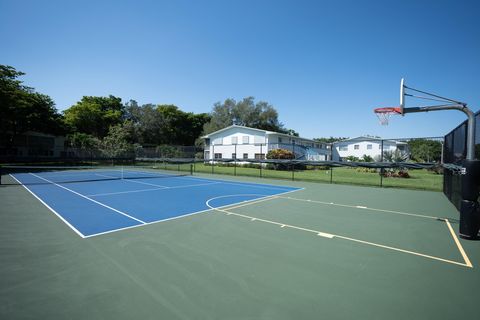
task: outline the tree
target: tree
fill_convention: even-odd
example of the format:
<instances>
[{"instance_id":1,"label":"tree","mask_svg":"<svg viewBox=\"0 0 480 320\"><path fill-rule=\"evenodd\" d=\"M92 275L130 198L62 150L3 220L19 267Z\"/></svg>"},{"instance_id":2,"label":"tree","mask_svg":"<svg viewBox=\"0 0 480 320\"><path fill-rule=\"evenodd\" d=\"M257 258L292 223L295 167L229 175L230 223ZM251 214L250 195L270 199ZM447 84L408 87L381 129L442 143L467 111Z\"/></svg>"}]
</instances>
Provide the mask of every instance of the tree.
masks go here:
<instances>
[{"instance_id":1,"label":"tree","mask_svg":"<svg viewBox=\"0 0 480 320\"><path fill-rule=\"evenodd\" d=\"M383 154L383 161L386 162L405 162L408 158L408 154L398 149L397 149L393 151L384 151Z\"/></svg>"},{"instance_id":2,"label":"tree","mask_svg":"<svg viewBox=\"0 0 480 320\"><path fill-rule=\"evenodd\" d=\"M130 142L131 140L130 131L123 124L118 124L110 127L107 135L103 139L100 144L102 152L104 153L104 155L110 158L122 157L126 157L131 156L134 150L134 145Z\"/></svg>"},{"instance_id":3,"label":"tree","mask_svg":"<svg viewBox=\"0 0 480 320\"><path fill-rule=\"evenodd\" d=\"M222 129L233 124L266 130L287 133L282 123L279 122L278 117L278 112L271 105L266 102L261 101L255 104L253 97L248 97L238 102L233 99L226 99L223 103L219 102L215 103L211 114L211 120L204 125L203 133L206 134Z\"/></svg>"},{"instance_id":4,"label":"tree","mask_svg":"<svg viewBox=\"0 0 480 320\"><path fill-rule=\"evenodd\" d=\"M346 137L332 137L332 136L328 138L323 137L319 138L315 138L312 140L317 141L323 143L331 143L339 141L349 139Z\"/></svg>"},{"instance_id":5,"label":"tree","mask_svg":"<svg viewBox=\"0 0 480 320\"><path fill-rule=\"evenodd\" d=\"M65 123L75 132L80 132L92 135L98 138L102 138L106 136L110 127L121 123L124 112L124 107L120 99L111 95L108 97L104 97L84 96L81 101L64 111Z\"/></svg>"},{"instance_id":6,"label":"tree","mask_svg":"<svg viewBox=\"0 0 480 320\"><path fill-rule=\"evenodd\" d=\"M67 136L67 144L72 147L84 150L93 150L98 148L100 144L100 140L91 135L83 133L76 132Z\"/></svg>"},{"instance_id":7,"label":"tree","mask_svg":"<svg viewBox=\"0 0 480 320\"><path fill-rule=\"evenodd\" d=\"M210 120L210 116L204 113L198 114L184 112L174 105L159 105L147 104L139 107L135 101L131 100L126 106L125 111L125 118L132 123L134 132L135 142L145 145L159 145L163 144L186 145L193 145L196 139L201 134L204 124Z\"/></svg>"},{"instance_id":8,"label":"tree","mask_svg":"<svg viewBox=\"0 0 480 320\"><path fill-rule=\"evenodd\" d=\"M441 142L432 140L422 139L411 139L408 143L409 150L411 154L411 159L417 162L437 162L441 160L442 145Z\"/></svg>"},{"instance_id":9,"label":"tree","mask_svg":"<svg viewBox=\"0 0 480 320\"><path fill-rule=\"evenodd\" d=\"M8 147L12 146L15 137L28 131L35 131L59 135L65 132L62 123L62 118L56 109L53 100L48 96L34 91L34 89L23 85L21 81L17 78L25 74L18 71L14 68L10 66L0 65L0 142Z\"/></svg>"},{"instance_id":10,"label":"tree","mask_svg":"<svg viewBox=\"0 0 480 320\"><path fill-rule=\"evenodd\" d=\"M370 155L368 155L364 154L362 159L361 160L361 161L366 162L374 162L373 156L372 158Z\"/></svg>"}]
</instances>

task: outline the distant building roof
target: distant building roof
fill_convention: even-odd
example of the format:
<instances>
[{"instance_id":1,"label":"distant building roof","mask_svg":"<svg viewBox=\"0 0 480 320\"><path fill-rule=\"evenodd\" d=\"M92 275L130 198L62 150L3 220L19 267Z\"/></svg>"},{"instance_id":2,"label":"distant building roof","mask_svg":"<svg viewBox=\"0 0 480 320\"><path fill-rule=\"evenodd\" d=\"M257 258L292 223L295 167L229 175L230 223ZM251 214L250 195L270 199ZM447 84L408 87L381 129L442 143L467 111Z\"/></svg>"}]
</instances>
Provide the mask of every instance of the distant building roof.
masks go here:
<instances>
[{"instance_id":1,"label":"distant building roof","mask_svg":"<svg viewBox=\"0 0 480 320\"><path fill-rule=\"evenodd\" d=\"M238 128L247 129L255 131L261 132L268 135L273 134L293 138L310 141L311 142L317 142L311 139L294 136L288 134L271 131L260 129L243 126L237 125L232 125L213 132L201 137L202 138L208 138L212 136L232 128Z\"/></svg>"}]
</instances>

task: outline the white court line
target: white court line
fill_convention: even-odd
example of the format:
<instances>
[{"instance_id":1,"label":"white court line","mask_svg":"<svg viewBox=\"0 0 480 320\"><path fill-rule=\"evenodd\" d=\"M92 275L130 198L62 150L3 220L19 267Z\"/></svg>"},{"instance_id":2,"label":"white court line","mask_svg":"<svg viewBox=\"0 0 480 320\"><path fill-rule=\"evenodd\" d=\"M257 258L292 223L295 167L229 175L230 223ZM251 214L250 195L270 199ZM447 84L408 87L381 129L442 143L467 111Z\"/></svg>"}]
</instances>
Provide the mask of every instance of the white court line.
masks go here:
<instances>
[{"instance_id":1,"label":"white court line","mask_svg":"<svg viewBox=\"0 0 480 320\"><path fill-rule=\"evenodd\" d=\"M422 257L451 264L472 268L473 267L468 259L468 257L464 256L465 263L455 261L434 256L390 246L344 236L306 228L296 226L270 220L263 219L230 211L231 210L244 206L257 203L258 201L242 204L235 206L224 206L227 208L222 210L222 207L216 208L209 205L209 202L215 198L207 200L207 206L211 207L213 210L222 212L227 215L232 215L248 219L251 221L259 221L280 226L282 228L289 228L312 233L322 237L332 239L336 238L386 249ZM283 198L287 198L289 197L271 196L260 201L263 201Z\"/></svg>"},{"instance_id":2,"label":"white court line","mask_svg":"<svg viewBox=\"0 0 480 320\"><path fill-rule=\"evenodd\" d=\"M169 188L166 186L157 184L153 184L139 181L135 181L127 179L120 178L118 177L101 174L99 174L97 173L96 175L104 177L118 179L123 181L123 180L135 183L141 184L158 187Z\"/></svg>"},{"instance_id":3,"label":"white court line","mask_svg":"<svg viewBox=\"0 0 480 320\"><path fill-rule=\"evenodd\" d=\"M92 197L95 196L103 196L121 194L125 194L141 192L156 191L160 190L173 189L185 188L201 186L212 185L217 184L221 184L221 182L209 182L211 183L197 184L187 185L168 187L155 188L147 189L135 190L129 191L117 192L107 193L95 194L87 195ZM124 179L125 181L130 182L134 182L136 181L131 181L127 179Z\"/></svg>"},{"instance_id":4,"label":"white court line","mask_svg":"<svg viewBox=\"0 0 480 320\"><path fill-rule=\"evenodd\" d=\"M84 238L87 237L84 235L66 220L58 213L52 208L47 204L39 197L32 191L26 186L17 179L11 174L9 174L12 178L15 180L24 188L31 194L47 208L52 212L62 221L76 233L81 237Z\"/></svg>"},{"instance_id":5,"label":"white court line","mask_svg":"<svg viewBox=\"0 0 480 320\"><path fill-rule=\"evenodd\" d=\"M55 185L61 188L77 195L81 197L97 204L111 210L121 214L129 218L139 222L143 224L147 223L130 215L126 213L111 207L107 205L97 201L77 192L68 188L53 182L49 180L32 173L29 173L32 175L43 180Z\"/></svg>"},{"instance_id":6,"label":"white court line","mask_svg":"<svg viewBox=\"0 0 480 320\"><path fill-rule=\"evenodd\" d=\"M194 177L180 176L175 178L177 178L178 179L193 180L197 181L200 180L206 181L221 182L225 184L242 186L258 188L276 190L282 190L295 188L297 190L293 190L295 191L304 190L305 188L296 187L288 186L275 186L273 185L271 186L263 184L257 184L253 182L237 182L237 183L230 180L216 179L212 179L200 177ZM286 192L287 193L290 191ZM279 193L282 194L284 193Z\"/></svg>"},{"instance_id":7,"label":"white court line","mask_svg":"<svg viewBox=\"0 0 480 320\"><path fill-rule=\"evenodd\" d=\"M142 225L138 225L121 228L90 235L84 237L89 238L103 235L125 230L141 227L148 225L160 223L172 220L180 219L186 217L191 216L202 213L212 211L212 207L208 207L210 208L186 214L165 219L149 222ZM258 202L266 200L271 197L275 197L277 195L270 195L266 196L257 194L256 196L263 196L260 198L250 200L242 201L240 205L245 205L252 202ZM286 192L280 193L278 194L285 194L298 191L300 190L291 190ZM224 206L218 207L217 208L231 207L236 204L229 204ZM234 194L229 196L235 196ZM225 195L221 197L226 197Z\"/></svg>"},{"instance_id":8,"label":"white court line","mask_svg":"<svg viewBox=\"0 0 480 320\"><path fill-rule=\"evenodd\" d=\"M87 196L89 197L104 196L121 194L125 194L141 192L153 191L158 190L162 190L167 189L163 187L161 188L157 188L143 189L127 191L119 192L104 193L92 194L88 194Z\"/></svg>"}]
</instances>

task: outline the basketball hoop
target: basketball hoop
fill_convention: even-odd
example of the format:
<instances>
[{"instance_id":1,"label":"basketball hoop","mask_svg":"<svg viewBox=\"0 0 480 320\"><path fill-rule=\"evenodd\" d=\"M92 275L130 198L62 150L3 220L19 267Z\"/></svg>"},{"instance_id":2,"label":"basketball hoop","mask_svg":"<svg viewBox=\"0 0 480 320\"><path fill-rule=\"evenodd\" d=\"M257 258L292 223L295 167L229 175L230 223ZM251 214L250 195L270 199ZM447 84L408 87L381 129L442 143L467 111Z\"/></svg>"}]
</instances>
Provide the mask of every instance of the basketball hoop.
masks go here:
<instances>
[{"instance_id":1,"label":"basketball hoop","mask_svg":"<svg viewBox=\"0 0 480 320\"><path fill-rule=\"evenodd\" d=\"M389 119L391 115L401 115L402 111L401 107L381 107L383 108L378 108L374 109L374 111L379 120L381 125L388 125L389 123Z\"/></svg>"}]
</instances>

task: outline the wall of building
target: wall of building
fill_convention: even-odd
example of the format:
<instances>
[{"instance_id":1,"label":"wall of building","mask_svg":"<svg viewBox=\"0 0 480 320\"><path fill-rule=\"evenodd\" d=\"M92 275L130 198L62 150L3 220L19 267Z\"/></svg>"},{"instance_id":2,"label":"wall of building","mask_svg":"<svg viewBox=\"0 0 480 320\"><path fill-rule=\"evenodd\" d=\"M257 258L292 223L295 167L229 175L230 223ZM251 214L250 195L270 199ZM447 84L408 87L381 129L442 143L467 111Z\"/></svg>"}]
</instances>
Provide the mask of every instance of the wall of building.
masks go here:
<instances>
[{"instance_id":1,"label":"wall of building","mask_svg":"<svg viewBox=\"0 0 480 320\"><path fill-rule=\"evenodd\" d=\"M238 159L264 159L269 150L281 148L294 151L297 157L302 157L307 160L317 160L315 161L329 160L330 151L325 144L315 143L314 141L297 137L282 135L283 134L268 133L248 128L234 127L212 135L206 141L204 159L211 159L220 158L225 159L233 159L234 155Z\"/></svg>"},{"instance_id":2,"label":"wall of building","mask_svg":"<svg viewBox=\"0 0 480 320\"><path fill-rule=\"evenodd\" d=\"M209 141L205 148L205 159L214 159L217 153L217 159L220 154L222 159L232 159L232 157L236 152L236 158L241 159L245 158L252 159L256 157L260 158L262 153L264 157L267 152L266 143L266 135L264 132L253 130L247 128L235 127L210 136Z\"/></svg>"},{"instance_id":3,"label":"wall of building","mask_svg":"<svg viewBox=\"0 0 480 320\"><path fill-rule=\"evenodd\" d=\"M339 161L337 160L351 156L359 158L363 158L364 155L367 155L375 159L381 156L382 148L382 142L374 140L373 141L365 140L355 140L349 141L338 142L334 144L333 160ZM398 148L396 142L384 140L383 143L383 151L394 151Z\"/></svg>"}]
</instances>

